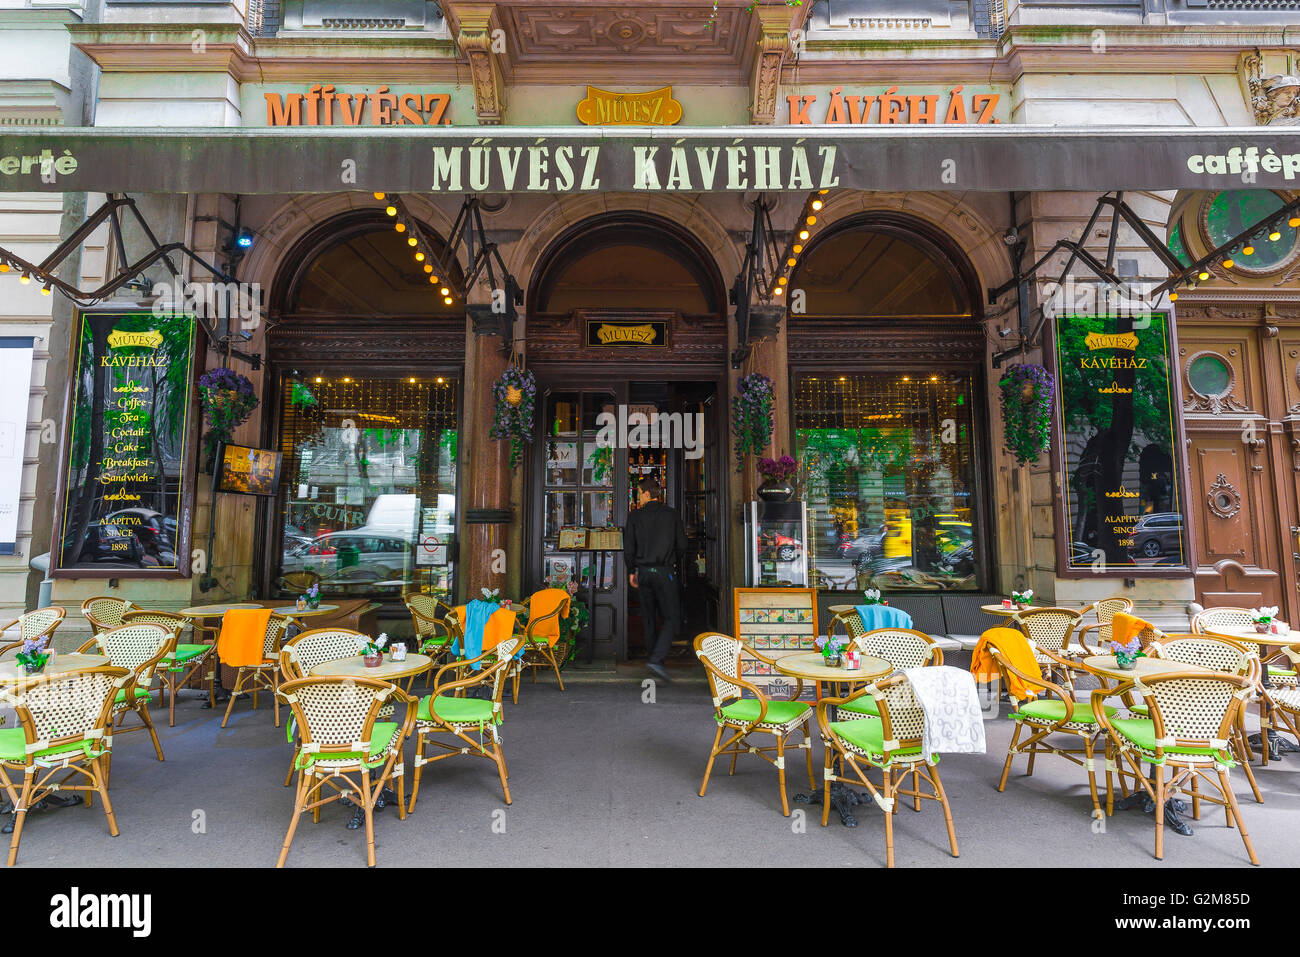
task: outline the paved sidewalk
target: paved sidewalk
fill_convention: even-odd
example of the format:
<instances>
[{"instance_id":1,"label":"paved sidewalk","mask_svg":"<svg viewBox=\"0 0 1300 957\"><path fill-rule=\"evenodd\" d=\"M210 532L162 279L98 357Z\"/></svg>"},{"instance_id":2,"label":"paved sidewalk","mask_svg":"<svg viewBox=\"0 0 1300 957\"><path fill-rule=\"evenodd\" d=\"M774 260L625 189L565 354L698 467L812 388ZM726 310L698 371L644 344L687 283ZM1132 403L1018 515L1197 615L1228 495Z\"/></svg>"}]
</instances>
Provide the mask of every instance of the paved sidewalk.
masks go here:
<instances>
[{"instance_id":1,"label":"paved sidewalk","mask_svg":"<svg viewBox=\"0 0 1300 957\"><path fill-rule=\"evenodd\" d=\"M658 688L655 703L643 703L641 682L574 682L561 694L553 681L522 685L519 705L506 704L504 734L514 805L504 806L493 766L483 759L455 758L426 768L418 808L402 823L392 807L376 815L377 865L755 866L772 865L883 867L884 835L880 812L872 803L858 808L859 827L819 826L820 808L794 805L807 813L803 821L781 817L774 769L756 757L741 760L733 778L720 763L705 798L697 795L714 728L707 687L691 681ZM221 712L200 709L201 696L189 691L178 704L176 728L159 727L167 760L158 764L145 733L119 736L114 750L112 798L122 835L110 839L101 809L76 807L31 814L22 841L18 866L130 867L142 865L272 867L289 821L292 791L281 787L290 756L284 728L275 729L266 695L258 712L239 702L227 730L219 729ZM1002 718L987 723L989 754L945 756L941 764L954 815L961 858L950 858L939 807L927 801L918 815L905 806L896 817L896 864L907 867L1066 865L1109 867L1249 866L1240 838L1217 809L1205 809L1191 839L1166 831L1166 861L1153 860L1153 819L1137 810L1117 813L1094 834L1084 771L1061 760L1039 759L1034 776L1026 779L1021 758L1003 795L994 790L1013 723ZM1293 865L1292 840L1300 798L1300 755L1256 771L1267 804L1255 805L1240 769L1233 770L1239 801L1263 865ZM330 806L319 823L301 822L287 863L299 867L365 867L364 830L347 831L348 809ZM791 793L807 789L798 754L790 759ZM814 744L814 768L820 777L821 745Z\"/></svg>"}]
</instances>

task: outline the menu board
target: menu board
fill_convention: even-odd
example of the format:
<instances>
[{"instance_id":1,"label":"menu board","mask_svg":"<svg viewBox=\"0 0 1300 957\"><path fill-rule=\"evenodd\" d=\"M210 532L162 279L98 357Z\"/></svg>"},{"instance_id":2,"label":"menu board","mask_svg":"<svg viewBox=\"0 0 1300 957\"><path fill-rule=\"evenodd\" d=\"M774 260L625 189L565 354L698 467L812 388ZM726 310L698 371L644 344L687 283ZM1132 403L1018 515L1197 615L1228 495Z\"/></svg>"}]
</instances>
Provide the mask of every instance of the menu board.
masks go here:
<instances>
[{"instance_id":1,"label":"menu board","mask_svg":"<svg viewBox=\"0 0 1300 957\"><path fill-rule=\"evenodd\" d=\"M1056 317L1055 328L1063 465L1062 494L1068 546L1066 570L1126 574L1142 569L1185 568L1188 562L1185 518L1180 497L1181 469L1172 392L1170 318L1158 312L1149 316Z\"/></svg>"},{"instance_id":2,"label":"menu board","mask_svg":"<svg viewBox=\"0 0 1300 957\"><path fill-rule=\"evenodd\" d=\"M50 568L69 576L99 574L126 577L153 574L189 574L189 532L187 464L191 414L192 374L195 321L189 316L156 317L147 311L81 312L73 338L72 363L61 503Z\"/></svg>"},{"instance_id":3,"label":"menu board","mask_svg":"<svg viewBox=\"0 0 1300 957\"><path fill-rule=\"evenodd\" d=\"M738 637L750 648L773 660L795 653L816 651L815 640L818 635L815 589L776 587L772 588L734 588L734 619ZM797 680L781 673L768 663L742 651L740 667L742 677L762 690L771 699L789 699L797 684ZM813 699L815 692L815 685L805 681L802 698Z\"/></svg>"}]
</instances>

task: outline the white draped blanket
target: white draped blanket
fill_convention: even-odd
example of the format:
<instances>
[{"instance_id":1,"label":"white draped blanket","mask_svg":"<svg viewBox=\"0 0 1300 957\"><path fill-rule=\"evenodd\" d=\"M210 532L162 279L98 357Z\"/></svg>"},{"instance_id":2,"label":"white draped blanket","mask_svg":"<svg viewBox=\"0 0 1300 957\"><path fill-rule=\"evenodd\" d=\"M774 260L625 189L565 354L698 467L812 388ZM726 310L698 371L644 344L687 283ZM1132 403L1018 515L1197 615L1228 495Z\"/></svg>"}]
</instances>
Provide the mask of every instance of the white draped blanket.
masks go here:
<instances>
[{"instance_id":1,"label":"white draped blanket","mask_svg":"<svg viewBox=\"0 0 1300 957\"><path fill-rule=\"evenodd\" d=\"M934 666L909 669L905 672L917 701L924 713L923 752L928 761L930 755L946 753L985 753L986 746L983 718L973 678L969 671L951 666Z\"/></svg>"}]
</instances>

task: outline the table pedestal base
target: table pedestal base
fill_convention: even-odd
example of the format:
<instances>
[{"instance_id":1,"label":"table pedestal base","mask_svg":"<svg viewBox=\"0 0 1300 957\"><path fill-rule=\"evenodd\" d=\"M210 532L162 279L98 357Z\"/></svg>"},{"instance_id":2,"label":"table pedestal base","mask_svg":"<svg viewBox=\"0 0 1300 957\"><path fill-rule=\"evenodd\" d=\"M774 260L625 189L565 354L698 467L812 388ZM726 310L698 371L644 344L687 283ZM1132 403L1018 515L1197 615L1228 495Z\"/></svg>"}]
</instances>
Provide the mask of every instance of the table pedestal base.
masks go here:
<instances>
[{"instance_id":1,"label":"table pedestal base","mask_svg":"<svg viewBox=\"0 0 1300 957\"><path fill-rule=\"evenodd\" d=\"M1188 811L1187 803L1179 799L1171 798L1166 801L1164 810L1165 822L1174 832L1184 836L1193 836L1193 829L1179 816ZM1140 806L1145 814L1154 814L1155 802L1144 790L1140 790L1115 803L1116 810L1126 810Z\"/></svg>"},{"instance_id":2,"label":"table pedestal base","mask_svg":"<svg viewBox=\"0 0 1300 957\"><path fill-rule=\"evenodd\" d=\"M84 804L84 798L79 794L70 794L66 795L50 795L33 805L30 811L43 811L74 806L80 806ZM10 817L0 829L0 833L7 834L12 834L14 829L13 807L6 800L0 807L0 813Z\"/></svg>"},{"instance_id":3,"label":"table pedestal base","mask_svg":"<svg viewBox=\"0 0 1300 957\"><path fill-rule=\"evenodd\" d=\"M1269 729L1268 736L1270 760L1280 761L1283 754L1300 752L1300 748L1279 734L1274 729ZM1262 752L1262 741L1260 733L1248 736L1248 741L1252 749Z\"/></svg>"},{"instance_id":4,"label":"table pedestal base","mask_svg":"<svg viewBox=\"0 0 1300 957\"><path fill-rule=\"evenodd\" d=\"M364 827L365 817L364 809L348 798L344 797L339 800L342 805L354 807L354 811L346 827L351 831ZM396 792L391 788L385 787L381 792L374 806L374 811L380 811L390 804L395 806L398 802Z\"/></svg>"},{"instance_id":5,"label":"table pedestal base","mask_svg":"<svg viewBox=\"0 0 1300 957\"><path fill-rule=\"evenodd\" d=\"M851 789L841 782L835 780L828 789L822 788L808 794L796 794L793 801L800 804L823 805L828 791L832 808L839 814L842 824L847 827L857 827L857 822L850 808L870 802L869 796Z\"/></svg>"}]
</instances>

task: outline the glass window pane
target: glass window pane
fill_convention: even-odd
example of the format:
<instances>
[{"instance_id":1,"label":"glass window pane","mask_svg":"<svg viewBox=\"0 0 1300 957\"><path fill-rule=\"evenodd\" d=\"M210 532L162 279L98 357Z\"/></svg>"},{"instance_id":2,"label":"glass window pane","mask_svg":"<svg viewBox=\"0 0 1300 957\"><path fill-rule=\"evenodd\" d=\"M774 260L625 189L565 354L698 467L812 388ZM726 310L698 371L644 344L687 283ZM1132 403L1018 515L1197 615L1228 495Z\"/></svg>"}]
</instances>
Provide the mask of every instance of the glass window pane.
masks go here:
<instances>
[{"instance_id":1,"label":"glass window pane","mask_svg":"<svg viewBox=\"0 0 1300 957\"><path fill-rule=\"evenodd\" d=\"M796 438L808 512L809 553L811 578L827 588L853 590L870 585L884 589L975 590L978 522L974 492L975 469L971 415L971 378L964 374L942 373L929 375L867 374L799 377L795 397Z\"/></svg>"},{"instance_id":2,"label":"glass window pane","mask_svg":"<svg viewBox=\"0 0 1300 957\"><path fill-rule=\"evenodd\" d=\"M549 539L556 537L562 527L579 525L577 492L549 491L546 494L546 502L545 537Z\"/></svg>"},{"instance_id":3,"label":"glass window pane","mask_svg":"<svg viewBox=\"0 0 1300 957\"><path fill-rule=\"evenodd\" d=\"M583 468L582 481L584 485L607 487L613 485L613 448L608 446L599 446L593 441L583 442Z\"/></svg>"},{"instance_id":4,"label":"glass window pane","mask_svg":"<svg viewBox=\"0 0 1300 957\"><path fill-rule=\"evenodd\" d=\"M577 481L577 443L573 441L565 441L551 438L547 440L546 485L575 485Z\"/></svg>"},{"instance_id":5,"label":"glass window pane","mask_svg":"<svg viewBox=\"0 0 1300 957\"><path fill-rule=\"evenodd\" d=\"M1226 243L1237 235L1281 209L1285 204L1281 196L1268 190L1235 190L1219 193L1211 203L1206 218L1206 226L1212 247L1216 248ZM1250 256L1243 252L1233 258L1238 267L1248 270L1265 270L1277 265L1290 255L1297 241L1297 230L1283 222L1277 231L1279 239L1273 240L1266 235L1256 236L1249 241L1254 250Z\"/></svg>"},{"instance_id":6,"label":"glass window pane","mask_svg":"<svg viewBox=\"0 0 1300 957\"><path fill-rule=\"evenodd\" d=\"M1188 368L1188 377L1191 387L1202 396L1211 397L1218 397L1226 393L1231 383L1231 372L1224 360L1215 355L1203 355L1193 359Z\"/></svg>"},{"instance_id":7,"label":"glass window pane","mask_svg":"<svg viewBox=\"0 0 1300 957\"><path fill-rule=\"evenodd\" d=\"M453 583L458 414L456 381L416 377L360 378L321 375L285 377L282 384L281 449L285 455L279 504L284 536L277 584L281 595L296 596L316 582L326 596L399 598L405 593L423 591L449 598Z\"/></svg>"}]
</instances>

